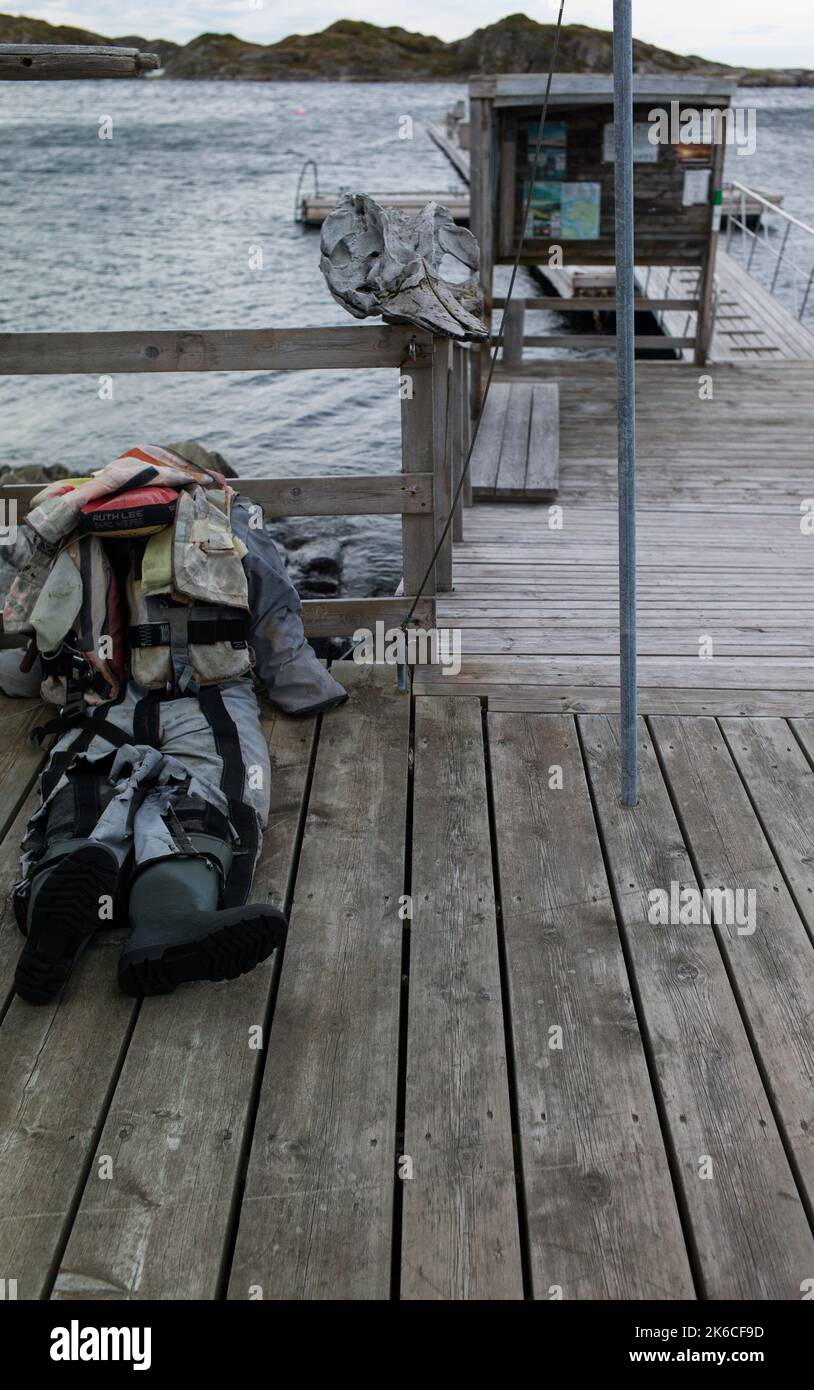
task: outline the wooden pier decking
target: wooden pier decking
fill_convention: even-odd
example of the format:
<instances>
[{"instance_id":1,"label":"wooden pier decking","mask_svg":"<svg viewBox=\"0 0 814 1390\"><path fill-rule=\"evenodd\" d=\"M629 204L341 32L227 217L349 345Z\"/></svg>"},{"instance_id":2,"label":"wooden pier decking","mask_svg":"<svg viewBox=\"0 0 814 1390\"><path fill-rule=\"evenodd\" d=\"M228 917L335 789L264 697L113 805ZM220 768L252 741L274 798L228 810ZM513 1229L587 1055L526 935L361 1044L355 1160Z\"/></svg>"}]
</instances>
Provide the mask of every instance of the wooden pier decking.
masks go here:
<instances>
[{"instance_id":1,"label":"wooden pier decking","mask_svg":"<svg viewBox=\"0 0 814 1390\"><path fill-rule=\"evenodd\" d=\"M231 984L190 987L140 1005L116 991L116 934L98 935L58 1004L35 1010L8 994L19 937L6 904L0 941L2 1099L0 1103L0 1266L18 1281L18 1298L95 1299L549 1299L797 1298L814 1265L814 1085L811 1030L814 1013L814 720L657 717L641 727L642 794L637 810L620 807L615 720L609 716L486 713L478 700L399 696L390 667L347 670L352 702L320 722L265 721L274 765L273 814L254 891L288 907L292 926L284 957ZM650 926L650 890L671 885L755 889L754 934L729 926ZM36 756L21 741L32 712L5 706L4 727L19 734L5 760L2 871L9 889Z\"/></svg>"},{"instance_id":2,"label":"wooden pier decking","mask_svg":"<svg viewBox=\"0 0 814 1390\"><path fill-rule=\"evenodd\" d=\"M713 401L698 399L698 368L650 363L639 367L641 799L635 810L619 805L616 716L615 475L612 366L546 362L562 399L561 530L549 530L547 503L468 508L464 542L455 547L455 591L440 602L442 621L463 627L465 665L459 678L416 670L412 696L399 694L392 667L343 666L350 703L315 722L264 715L274 771L271 821L253 893L284 905L292 923L285 955L238 981L136 1003L116 990L117 934L99 933L59 1003L34 1010L10 992L20 939L7 901L41 756L25 740L37 707L3 700L0 817L4 912L0 934L0 1269L24 1298L137 1299L798 1299L814 1268L814 669L811 616L813 538L800 532L800 502L810 494L814 367L806 363L715 366ZM651 925L652 892L754 890L753 932L717 908L709 925ZM714 639L711 660L698 651L703 635Z\"/></svg>"},{"instance_id":3,"label":"wooden pier decking","mask_svg":"<svg viewBox=\"0 0 814 1390\"><path fill-rule=\"evenodd\" d=\"M637 367L640 707L644 713L814 715L814 538L801 529L802 503L813 495L811 438L814 430L814 363L785 361L698 366L643 361ZM491 708L613 712L618 709L618 658L615 369L612 363L544 360L513 369L511 379L557 381L560 389L560 472L555 514L544 505L478 504L466 513L463 542L454 547L453 592L439 599L439 623L461 631L463 666L458 676L419 668L415 686L419 693L488 695ZM712 381L712 399L703 398L706 380Z\"/></svg>"}]
</instances>

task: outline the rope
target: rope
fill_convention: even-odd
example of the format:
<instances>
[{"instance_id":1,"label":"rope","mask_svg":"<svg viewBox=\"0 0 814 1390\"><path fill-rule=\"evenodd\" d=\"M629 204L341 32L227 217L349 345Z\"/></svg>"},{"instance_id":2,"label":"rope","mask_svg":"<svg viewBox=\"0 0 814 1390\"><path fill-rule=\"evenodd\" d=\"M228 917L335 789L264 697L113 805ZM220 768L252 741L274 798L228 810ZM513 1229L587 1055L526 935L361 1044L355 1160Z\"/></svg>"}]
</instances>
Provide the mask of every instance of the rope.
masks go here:
<instances>
[{"instance_id":1,"label":"rope","mask_svg":"<svg viewBox=\"0 0 814 1390\"><path fill-rule=\"evenodd\" d=\"M464 487L485 409L498 355L501 349L506 319L514 290L525 238L525 233L532 202L543 139L543 135L559 41L565 0L560 0L560 4L534 156L523 213L521 229L500 324L498 340L491 354L483 396L458 484L452 499L449 515L443 528L434 552L410 609L401 625L406 630L432 573L439 554L453 521L456 507ZM449 395L447 391L447 419L445 427L444 449L446 454Z\"/></svg>"},{"instance_id":2,"label":"rope","mask_svg":"<svg viewBox=\"0 0 814 1390\"><path fill-rule=\"evenodd\" d=\"M531 173L529 180L517 249L512 267L497 340L491 355L482 400L474 425L467 453L456 489L453 494L449 513L426 571L408 612L400 625L405 634L423 594L454 519L456 508L465 484L492 382L497 358L501 348L506 320L516 283L535 186L553 77L560 38L565 0L560 0L554 38ZM451 392L447 388L446 399L444 443L444 458L447 451ZM353 653L359 643L353 643L336 661L344 660Z\"/></svg>"}]
</instances>

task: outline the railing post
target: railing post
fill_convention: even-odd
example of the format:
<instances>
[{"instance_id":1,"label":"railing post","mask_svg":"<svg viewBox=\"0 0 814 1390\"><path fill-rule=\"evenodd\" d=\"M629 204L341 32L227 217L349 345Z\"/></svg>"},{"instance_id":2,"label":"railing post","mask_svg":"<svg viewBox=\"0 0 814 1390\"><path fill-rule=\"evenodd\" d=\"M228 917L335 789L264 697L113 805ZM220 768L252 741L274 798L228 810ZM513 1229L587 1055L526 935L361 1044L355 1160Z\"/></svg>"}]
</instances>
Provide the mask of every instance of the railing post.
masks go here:
<instances>
[{"instance_id":1,"label":"railing post","mask_svg":"<svg viewBox=\"0 0 814 1390\"><path fill-rule=\"evenodd\" d=\"M421 472L433 475L434 469L433 371L431 358L428 354L408 359L401 367L402 382L401 405L402 472ZM415 597L431 563L435 546L435 504L428 514L402 514L403 582L404 593L409 597ZM436 594L436 573L433 565L423 591L428 597Z\"/></svg>"},{"instance_id":2,"label":"railing post","mask_svg":"<svg viewBox=\"0 0 814 1390\"><path fill-rule=\"evenodd\" d=\"M616 318L618 431L618 516L619 534L621 798L624 805L634 806L638 799L637 754L637 683L635 487L635 400L633 162L632 20L630 0L613 0L613 73L614 83Z\"/></svg>"},{"instance_id":3,"label":"railing post","mask_svg":"<svg viewBox=\"0 0 814 1390\"><path fill-rule=\"evenodd\" d=\"M463 361L465 350L456 342L452 350L451 407L451 438L452 482L453 496L457 494L461 478L464 460L463 447L463 412L462 407L464 382ZM459 496L455 507L452 531L453 542L461 542L463 538L462 496Z\"/></svg>"},{"instance_id":4,"label":"railing post","mask_svg":"<svg viewBox=\"0 0 814 1390\"><path fill-rule=\"evenodd\" d=\"M440 540L445 525L450 515L452 490L451 445L451 406L450 389L452 341L446 338L434 337L433 342L432 387L433 409L436 546ZM436 580L439 593L452 589L452 528L450 527L441 545L436 561Z\"/></svg>"},{"instance_id":5,"label":"railing post","mask_svg":"<svg viewBox=\"0 0 814 1390\"><path fill-rule=\"evenodd\" d=\"M520 367L522 363L524 334L525 330L525 302L521 299L512 298L506 308L503 319L503 335L502 360L504 368L513 368Z\"/></svg>"},{"instance_id":6,"label":"railing post","mask_svg":"<svg viewBox=\"0 0 814 1390\"><path fill-rule=\"evenodd\" d=\"M464 375L462 390L462 448L464 461L468 458L471 444L473 415L472 410L473 355L471 348L467 347L461 349ZM471 465L465 476L462 499L465 508L473 506Z\"/></svg>"},{"instance_id":7,"label":"railing post","mask_svg":"<svg viewBox=\"0 0 814 1390\"><path fill-rule=\"evenodd\" d=\"M781 245L777 258L775 269L770 288L770 293L774 292L782 261L792 224L789 221L786 226Z\"/></svg>"}]
</instances>

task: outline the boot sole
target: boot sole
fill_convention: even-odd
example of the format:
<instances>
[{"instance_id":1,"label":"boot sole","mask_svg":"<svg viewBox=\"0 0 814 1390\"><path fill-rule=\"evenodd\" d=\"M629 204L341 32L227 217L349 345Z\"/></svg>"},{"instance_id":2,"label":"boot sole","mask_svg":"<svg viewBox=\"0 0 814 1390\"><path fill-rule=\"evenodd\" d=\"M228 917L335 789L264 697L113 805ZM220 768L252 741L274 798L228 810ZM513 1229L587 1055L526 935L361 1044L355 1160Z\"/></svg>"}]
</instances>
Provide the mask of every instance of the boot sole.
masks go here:
<instances>
[{"instance_id":1,"label":"boot sole","mask_svg":"<svg viewBox=\"0 0 814 1390\"><path fill-rule=\"evenodd\" d=\"M171 993L179 984L201 981L215 982L235 978L252 970L285 942L287 923L281 912L271 907L247 907L230 910L231 920L223 923L215 930L191 942L147 949L121 956L118 975L120 986L126 994L139 996Z\"/></svg>"},{"instance_id":2,"label":"boot sole","mask_svg":"<svg viewBox=\"0 0 814 1390\"><path fill-rule=\"evenodd\" d=\"M35 900L26 942L17 965L14 984L18 995L30 1004L48 1004L59 994L92 936L103 925L114 925L111 921L100 922L99 907L101 896L115 898L119 869L115 857L101 845L88 845L70 854L50 871Z\"/></svg>"}]
</instances>

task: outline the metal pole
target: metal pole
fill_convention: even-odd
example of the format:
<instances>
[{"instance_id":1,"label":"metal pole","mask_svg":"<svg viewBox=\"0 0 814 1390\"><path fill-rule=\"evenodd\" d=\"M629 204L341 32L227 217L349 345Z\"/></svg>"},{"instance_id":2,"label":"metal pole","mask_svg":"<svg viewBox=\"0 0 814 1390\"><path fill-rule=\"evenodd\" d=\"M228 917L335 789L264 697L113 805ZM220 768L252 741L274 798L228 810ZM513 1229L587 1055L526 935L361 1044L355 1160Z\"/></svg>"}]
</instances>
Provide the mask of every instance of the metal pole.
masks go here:
<instances>
[{"instance_id":1,"label":"metal pole","mask_svg":"<svg viewBox=\"0 0 814 1390\"><path fill-rule=\"evenodd\" d=\"M621 798L624 805L633 806L638 802L636 662L637 658L636 611L635 456L634 239L633 214L633 97L631 0L614 0L613 17L615 245L616 261L616 337L617 359L619 586L620 609L620 696Z\"/></svg>"}]
</instances>

